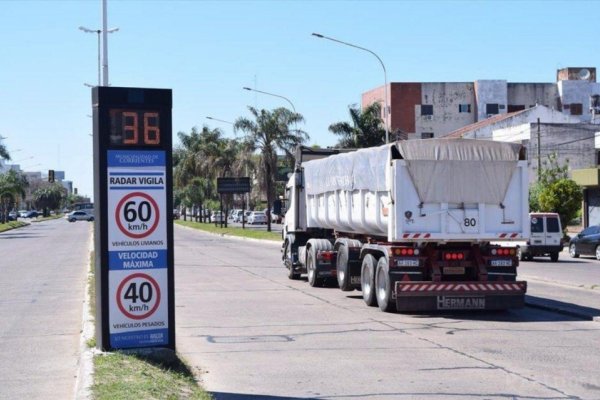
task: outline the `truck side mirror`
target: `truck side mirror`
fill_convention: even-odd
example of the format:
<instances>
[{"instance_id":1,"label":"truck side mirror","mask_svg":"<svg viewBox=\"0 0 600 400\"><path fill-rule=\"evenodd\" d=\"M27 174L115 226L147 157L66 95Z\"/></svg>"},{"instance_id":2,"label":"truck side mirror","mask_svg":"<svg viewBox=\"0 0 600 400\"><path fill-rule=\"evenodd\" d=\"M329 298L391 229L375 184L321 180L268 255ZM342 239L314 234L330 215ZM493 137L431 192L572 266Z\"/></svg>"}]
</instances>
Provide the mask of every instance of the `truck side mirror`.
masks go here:
<instances>
[{"instance_id":1,"label":"truck side mirror","mask_svg":"<svg viewBox=\"0 0 600 400\"><path fill-rule=\"evenodd\" d=\"M302 176L304 175L300 172L302 171L297 170L295 173L295 186L298 187L303 187L303 181Z\"/></svg>"}]
</instances>

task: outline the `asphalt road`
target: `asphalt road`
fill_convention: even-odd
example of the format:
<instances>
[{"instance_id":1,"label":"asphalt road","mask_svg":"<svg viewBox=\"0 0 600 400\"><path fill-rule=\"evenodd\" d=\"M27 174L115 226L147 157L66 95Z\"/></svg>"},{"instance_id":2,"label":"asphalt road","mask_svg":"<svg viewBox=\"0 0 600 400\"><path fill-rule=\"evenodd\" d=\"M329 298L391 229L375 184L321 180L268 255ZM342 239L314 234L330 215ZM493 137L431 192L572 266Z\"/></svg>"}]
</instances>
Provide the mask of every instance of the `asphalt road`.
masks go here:
<instances>
[{"instance_id":1,"label":"asphalt road","mask_svg":"<svg viewBox=\"0 0 600 400\"><path fill-rule=\"evenodd\" d=\"M88 242L92 225L87 222L69 223L63 219L36 223L0 234L0 399L68 399L74 397L77 375L84 295L89 262L89 251Z\"/></svg>"},{"instance_id":2,"label":"asphalt road","mask_svg":"<svg viewBox=\"0 0 600 400\"><path fill-rule=\"evenodd\" d=\"M387 314L366 306L358 292L345 293L336 288L312 288L304 281L290 281L281 265L278 245L216 237L177 226L175 230L177 347L179 352L192 364L207 389L215 394L216 399L289 399L312 398L343 399L464 399L468 398L489 399L600 399L600 323L532 307L506 312L469 312L449 314ZM535 297L561 294L565 286L542 282L552 288L548 294L530 293ZM536 262L522 267L522 272L539 273Z\"/></svg>"}]
</instances>

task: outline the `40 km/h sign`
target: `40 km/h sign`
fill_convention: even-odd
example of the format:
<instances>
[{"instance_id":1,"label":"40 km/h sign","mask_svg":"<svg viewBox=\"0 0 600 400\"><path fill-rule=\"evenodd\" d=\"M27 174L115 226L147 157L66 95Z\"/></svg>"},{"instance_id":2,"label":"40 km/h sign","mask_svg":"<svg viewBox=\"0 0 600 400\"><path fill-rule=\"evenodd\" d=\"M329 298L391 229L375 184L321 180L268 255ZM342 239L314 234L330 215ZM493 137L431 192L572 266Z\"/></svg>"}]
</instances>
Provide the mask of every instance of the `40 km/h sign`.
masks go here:
<instances>
[{"instance_id":1,"label":"40 km/h sign","mask_svg":"<svg viewBox=\"0 0 600 400\"><path fill-rule=\"evenodd\" d=\"M175 347L173 226L172 221L172 194L171 91L163 89L96 87L93 91L94 121L94 157L96 217L96 270L100 280L97 301L97 344L103 350L148 347Z\"/></svg>"}]
</instances>

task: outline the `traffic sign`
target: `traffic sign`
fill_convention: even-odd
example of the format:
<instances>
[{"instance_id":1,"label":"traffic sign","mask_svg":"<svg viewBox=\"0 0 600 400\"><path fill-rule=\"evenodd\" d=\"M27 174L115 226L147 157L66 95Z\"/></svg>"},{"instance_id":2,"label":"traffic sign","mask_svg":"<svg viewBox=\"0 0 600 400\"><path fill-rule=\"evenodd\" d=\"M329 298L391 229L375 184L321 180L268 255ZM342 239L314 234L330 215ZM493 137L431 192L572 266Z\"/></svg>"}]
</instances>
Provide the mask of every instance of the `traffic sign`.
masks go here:
<instances>
[{"instance_id":1,"label":"traffic sign","mask_svg":"<svg viewBox=\"0 0 600 400\"><path fill-rule=\"evenodd\" d=\"M174 320L172 194L171 90L105 87L97 87L93 89L94 121L94 159L96 215L96 270L101 282L97 298L97 322L97 344L103 350L143 347L175 347Z\"/></svg>"}]
</instances>

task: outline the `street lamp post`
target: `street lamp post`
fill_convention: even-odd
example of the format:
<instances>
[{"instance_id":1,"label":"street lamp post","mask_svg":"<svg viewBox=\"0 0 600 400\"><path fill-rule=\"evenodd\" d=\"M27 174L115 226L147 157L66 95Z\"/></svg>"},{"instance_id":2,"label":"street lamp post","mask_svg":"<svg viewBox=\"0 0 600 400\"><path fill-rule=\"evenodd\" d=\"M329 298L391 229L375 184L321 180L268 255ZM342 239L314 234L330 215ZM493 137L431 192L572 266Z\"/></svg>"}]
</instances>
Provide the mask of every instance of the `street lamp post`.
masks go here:
<instances>
[{"instance_id":1,"label":"street lamp post","mask_svg":"<svg viewBox=\"0 0 600 400\"><path fill-rule=\"evenodd\" d=\"M296 112L296 110L292 102L287 98L283 96L267 92L266 92L260 90L254 89L247 87L243 87L244 90L252 91L268 95L284 99L285 100L290 104L294 112L295 114Z\"/></svg>"},{"instance_id":2,"label":"street lamp post","mask_svg":"<svg viewBox=\"0 0 600 400\"><path fill-rule=\"evenodd\" d=\"M232 125L234 125L234 123L229 121L223 120L209 116L207 116L206 119L212 120L220 122L225 123Z\"/></svg>"},{"instance_id":3,"label":"street lamp post","mask_svg":"<svg viewBox=\"0 0 600 400\"><path fill-rule=\"evenodd\" d=\"M98 40L98 86L102 86L101 75L101 33L104 31L100 29L95 30L80 26L79 29L87 33L96 33ZM111 28L106 31L106 33L113 33L119 30L119 28ZM105 83L104 81L104 86L108 86L108 76L106 73Z\"/></svg>"},{"instance_id":4,"label":"street lamp post","mask_svg":"<svg viewBox=\"0 0 600 400\"><path fill-rule=\"evenodd\" d=\"M319 38L325 39L342 44L362 50L368 52L377 58L381 65L383 69L384 73L384 108L385 127L386 137L386 143L389 143L388 113L389 113L388 103L387 84L387 74L385 66L383 62L379 56L375 53L369 49L346 42L333 38L317 33L312 33L312 36Z\"/></svg>"}]
</instances>

